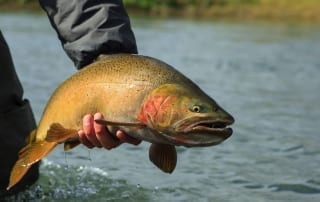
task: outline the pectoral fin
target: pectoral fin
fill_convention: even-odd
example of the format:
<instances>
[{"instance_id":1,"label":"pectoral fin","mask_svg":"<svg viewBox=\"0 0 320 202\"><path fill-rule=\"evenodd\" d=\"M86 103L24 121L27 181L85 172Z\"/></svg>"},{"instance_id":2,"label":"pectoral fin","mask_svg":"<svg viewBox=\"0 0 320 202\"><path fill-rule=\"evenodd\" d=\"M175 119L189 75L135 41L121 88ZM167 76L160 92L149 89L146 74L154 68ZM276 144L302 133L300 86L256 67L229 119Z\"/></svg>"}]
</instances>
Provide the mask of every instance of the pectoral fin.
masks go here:
<instances>
[{"instance_id":1,"label":"pectoral fin","mask_svg":"<svg viewBox=\"0 0 320 202\"><path fill-rule=\"evenodd\" d=\"M96 119L95 122L102 125L111 126L126 126L141 127L146 127L146 125L144 123L136 122L129 123L127 122L128 123L124 122L117 122L109 121L101 119Z\"/></svg>"},{"instance_id":2,"label":"pectoral fin","mask_svg":"<svg viewBox=\"0 0 320 202\"><path fill-rule=\"evenodd\" d=\"M73 129L68 129L64 128L61 124L57 123L53 123L52 125L51 123L49 130L47 131L47 135L45 139L48 142L55 142L60 143L64 142L68 139L73 137L77 135L77 130Z\"/></svg>"},{"instance_id":3,"label":"pectoral fin","mask_svg":"<svg viewBox=\"0 0 320 202\"><path fill-rule=\"evenodd\" d=\"M50 152L57 144L58 143L52 142L48 142L44 140L42 141L34 142L31 144L29 144L19 151L19 158L12 169L9 182L7 189L8 190L13 186L20 181L23 176L24 176L31 166L32 165L40 160Z\"/></svg>"},{"instance_id":4,"label":"pectoral fin","mask_svg":"<svg viewBox=\"0 0 320 202\"><path fill-rule=\"evenodd\" d=\"M150 148L149 149L149 157L150 159L158 168L167 173L172 173L176 166L177 160L177 155L176 151L175 146L162 144L151 144Z\"/></svg>"}]
</instances>

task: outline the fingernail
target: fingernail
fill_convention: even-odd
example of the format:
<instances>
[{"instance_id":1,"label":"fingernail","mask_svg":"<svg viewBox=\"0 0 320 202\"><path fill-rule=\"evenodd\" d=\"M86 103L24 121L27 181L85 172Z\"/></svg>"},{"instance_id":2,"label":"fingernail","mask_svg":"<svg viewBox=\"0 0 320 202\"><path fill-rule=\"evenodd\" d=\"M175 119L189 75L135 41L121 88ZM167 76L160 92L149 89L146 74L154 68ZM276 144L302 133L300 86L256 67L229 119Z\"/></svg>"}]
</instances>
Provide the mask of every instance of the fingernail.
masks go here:
<instances>
[{"instance_id":1,"label":"fingernail","mask_svg":"<svg viewBox=\"0 0 320 202\"><path fill-rule=\"evenodd\" d=\"M99 119L103 119L103 115L100 113L96 113L94 114L94 118L95 120Z\"/></svg>"}]
</instances>

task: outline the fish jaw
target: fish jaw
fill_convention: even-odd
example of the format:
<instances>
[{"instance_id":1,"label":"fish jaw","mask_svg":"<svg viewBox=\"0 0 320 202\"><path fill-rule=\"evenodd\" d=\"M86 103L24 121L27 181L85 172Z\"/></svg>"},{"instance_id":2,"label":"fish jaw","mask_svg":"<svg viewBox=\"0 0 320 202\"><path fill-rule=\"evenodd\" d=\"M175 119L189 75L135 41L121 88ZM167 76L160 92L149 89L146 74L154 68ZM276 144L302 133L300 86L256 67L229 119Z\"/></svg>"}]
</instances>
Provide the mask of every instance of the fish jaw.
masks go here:
<instances>
[{"instance_id":1,"label":"fish jaw","mask_svg":"<svg viewBox=\"0 0 320 202\"><path fill-rule=\"evenodd\" d=\"M216 145L224 141L232 135L232 129L226 126L233 124L234 118L227 112L220 107L217 103L198 88L191 88L182 85L170 84L165 84L153 90L144 101L137 119L151 128L155 129L160 135L164 137L169 144L176 145L180 145L190 147L196 147Z\"/></svg>"},{"instance_id":2,"label":"fish jaw","mask_svg":"<svg viewBox=\"0 0 320 202\"><path fill-rule=\"evenodd\" d=\"M213 119L194 117L183 120L176 123L173 129L174 131L170 133L166 133L162 134L170 141L174 144L189 147L200 147L217 145L229 138L233 132L232 128L228 127L230 125L235 121L231 116L227 119ZM166 135L170 134L172 135Z\"/></svg>"}]
</instances>

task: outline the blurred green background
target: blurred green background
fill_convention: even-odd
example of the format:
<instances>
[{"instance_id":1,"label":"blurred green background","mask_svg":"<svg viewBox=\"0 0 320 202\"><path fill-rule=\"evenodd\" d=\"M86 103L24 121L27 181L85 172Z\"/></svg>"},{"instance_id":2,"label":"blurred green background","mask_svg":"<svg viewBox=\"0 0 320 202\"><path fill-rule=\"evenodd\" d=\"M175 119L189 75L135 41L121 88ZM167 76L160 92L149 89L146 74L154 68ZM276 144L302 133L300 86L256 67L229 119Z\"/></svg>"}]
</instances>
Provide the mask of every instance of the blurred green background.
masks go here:
<instances>
[{"instance_id":1,"label":"blurred green background","mask_svg":"<svg viewBox=\"0 0 320 202\"><path fill-rule=\"evenodd\" d=\"M123 0L129 13L141 14L145 14L164 17L169 16L177 16L193 18L221 18L244 19L259 19L282 20L297 20L320 21L320 0ZM38 0L0 0L0 11L19 10L39 10Z\"/></svg>"}]
</instances>

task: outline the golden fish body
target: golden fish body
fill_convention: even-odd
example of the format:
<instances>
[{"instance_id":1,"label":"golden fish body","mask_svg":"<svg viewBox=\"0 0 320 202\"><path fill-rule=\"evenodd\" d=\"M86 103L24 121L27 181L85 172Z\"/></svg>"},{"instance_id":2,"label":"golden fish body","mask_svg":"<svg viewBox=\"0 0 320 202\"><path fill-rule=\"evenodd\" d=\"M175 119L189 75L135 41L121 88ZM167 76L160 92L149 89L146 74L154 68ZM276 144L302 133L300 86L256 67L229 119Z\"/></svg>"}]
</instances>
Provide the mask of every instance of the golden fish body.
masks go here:
<instances>
[{"instance_id":1,"label":"golden fish body","mask_svg":"<svg viewBox=\"0 0 320 202\"><path fill-rule=\"evenodd\" d=\"M100 56L100 60L79 71L59 86L54 93L48 103L40 121L37 131L36 140L43 140L47 135L47 131L52 123L57 122L66 128L81 129L83 116L89 113L92 114L99 112L103 113L105 120L128 123L135 123L139 122L138 118L143 101L152 90L162 85L170 83L180 83L195 88L192 82L174 69L166 64L151 58L143 56L120 54L122 55Z\"/></svg>"},{"instance_id":2,"label":"golden fish body","mask_svg":"<svg viewBox=\"0 0 320 202\"><path fill-rule=\"evenodd\" d=\"M123 130L130 136L153 143L149 151L150 160L163 171L171 173L174 169L176 164L176 151L174 146L182 145L187 147L216 145L228 138L232 133L231 129L226 127L234 122L232 116L218 106L216 102L202 91L198 86L171 66L156 59L144 56L124 54L102 56L95 62L79 71L64 82L57 88L48 102L37 129L31 134L35 138L19 153L19 158L12 170L8 189L15 185L24 175L31 166L49 153L58 143L65 143L65 150L70 149L79 144L78 140L74 138L82 127L82 119L84 115L100 112L104 115L104 120L94 120L98 123L106 125L112 134L119 129Z\"/></svg>"}]
</instances>

